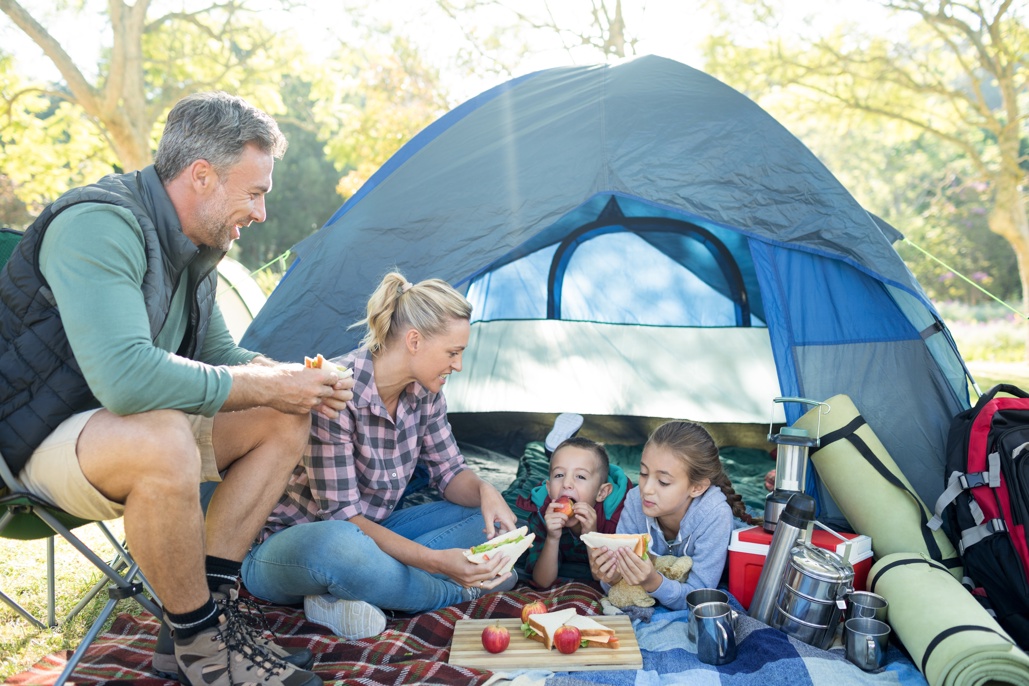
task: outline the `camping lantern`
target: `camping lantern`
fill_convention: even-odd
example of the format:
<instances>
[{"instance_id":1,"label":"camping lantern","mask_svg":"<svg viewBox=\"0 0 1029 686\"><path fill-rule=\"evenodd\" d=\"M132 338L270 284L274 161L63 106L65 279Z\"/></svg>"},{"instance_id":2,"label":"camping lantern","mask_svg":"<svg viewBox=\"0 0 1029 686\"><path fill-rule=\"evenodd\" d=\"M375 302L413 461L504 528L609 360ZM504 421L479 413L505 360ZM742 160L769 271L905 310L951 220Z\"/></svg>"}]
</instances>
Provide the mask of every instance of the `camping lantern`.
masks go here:
<instances>
[{"instance_id":1,"label":"camping lantern","mask_svg":"<svg viewBox=\"0 0 1029 686\"><path fill-rule=\"evenodd\" d=\"M796 493L803 493L806 485L809 448L819 446L818 425L816 425L816 436L812 437L807 430L794 427L783 427L778 434L772 435L772 425L770 421L768 440L777 445L775 480L774 490L766 497L764 514L763 529L768 532L774 532L780 516L790 497ZM786 398L781 397L773 399L774 403L796 402L823 407L827 413L830 407L826 403L800 398L791 397ZM819 411L819 423L822 412Z\"/></svg>"}]
</instances>

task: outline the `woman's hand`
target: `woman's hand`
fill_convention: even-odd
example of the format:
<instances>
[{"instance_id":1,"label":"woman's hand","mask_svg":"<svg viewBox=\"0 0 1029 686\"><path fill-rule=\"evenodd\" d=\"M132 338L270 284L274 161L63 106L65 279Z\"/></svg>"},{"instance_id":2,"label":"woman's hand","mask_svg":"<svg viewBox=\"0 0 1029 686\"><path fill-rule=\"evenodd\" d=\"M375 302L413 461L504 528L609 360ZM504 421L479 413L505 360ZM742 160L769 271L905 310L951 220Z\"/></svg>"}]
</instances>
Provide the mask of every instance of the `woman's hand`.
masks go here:
<instances>
[{"instance_id":1,"label":"woman's hand","mask_svg":"<svg viewBox=\"0 0 1029 686\"><path fill-rule=\"evenodd\" d=\"M497 489L490 484L480 479L479 495L480 499L480 506L485 524L484 532L488 540L493 538L496 534L516 530L516 518L511 509Z\"/></svg>"},{"instance_id":2,"label":"woman's hand","mask_svg":"<svg viewBox=\"0 0 1029 686\"><path fill-rule=\"evenodd\" d=\"M663 578L656 570L649 556L645 560L636 555L633 551L627 548L622 548L615 551L617 559L617 569L621 576L628 584L641 586L649 593L655 591L660 585Z\"/></svg>"},{"instance_id":3,"label":"woman's hand","mask_svg":"<svg viewBox=\"0 0 1029 686\"><path fill-rule=\"evenodd\" d=\"M600 548L587 548L591 572L594 578L598 580L612 585L616 583L621 579L621 575L617 567L617 557L614 552L605 547Z\"/></svg>"},{"instance_id":4,"label":"woman's hand","mask_svg":"<svg viewBox=\"0 0 1029 686\"><path fill-rule=\"evenodd\" d=\"M498 576L498 572L509 560L508 556L502 552L482 563L475 563L470 561L465 557L463 549L456 548L439 551L439 571L444 574L458 584L465 587L479 587L485 589L491 589L502 582L510 576L510 572Z\"/></svg>"}]
</instances>

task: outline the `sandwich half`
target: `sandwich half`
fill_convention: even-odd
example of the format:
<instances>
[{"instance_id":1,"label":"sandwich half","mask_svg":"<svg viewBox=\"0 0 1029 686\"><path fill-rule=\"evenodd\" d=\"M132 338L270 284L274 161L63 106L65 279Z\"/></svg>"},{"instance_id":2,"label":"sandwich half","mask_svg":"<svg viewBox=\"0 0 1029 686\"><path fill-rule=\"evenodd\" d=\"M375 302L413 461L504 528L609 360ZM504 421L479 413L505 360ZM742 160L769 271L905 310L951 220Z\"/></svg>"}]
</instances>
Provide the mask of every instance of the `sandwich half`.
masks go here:
<instances>
[{"instance_id":1,"label":"sandwich half","mask_svg":"<svg viewBox=\"0 0 1029 686\"><path fill-rule=\"evenodd\" d=\"M475 563L487 562L501 552L508 556L508 562L498 570L498 576L510 572L519 557L530 548L535 538L535 534L528 532L526 525L512 531L499 535L488 541L464 551L466 558Z\"/></svg>"},{"instance_id":2,"label":"sandwich half","mask_svg":"<svg viewBox=\"0 0 1029 686\"><path fill-rule=\"evenodd\" d=\"M598 548L605 547L611 550L622 548L629 548L642 559L646 559L649 545L649 534L606 534L595 532L589 532L579 537L589 548Z\"/></svg>"},{"instance_id":3,"label":"sandwich half","mask_svg":"<svg viewBox=\"0 0 1029 686\"><path fill-rule=\"evenodd\" d=\"M524 631L528 637L544 644L545 648L549 650L554 646L554 635L561 626L573 626L579 630L581 640L587 642L585 647L598 646L614 649L619 648L619 642L614 630L598 622L591 617L579 615L574 608L530 615L527 622L528 628Z\"/></svg>"}]
</instances>

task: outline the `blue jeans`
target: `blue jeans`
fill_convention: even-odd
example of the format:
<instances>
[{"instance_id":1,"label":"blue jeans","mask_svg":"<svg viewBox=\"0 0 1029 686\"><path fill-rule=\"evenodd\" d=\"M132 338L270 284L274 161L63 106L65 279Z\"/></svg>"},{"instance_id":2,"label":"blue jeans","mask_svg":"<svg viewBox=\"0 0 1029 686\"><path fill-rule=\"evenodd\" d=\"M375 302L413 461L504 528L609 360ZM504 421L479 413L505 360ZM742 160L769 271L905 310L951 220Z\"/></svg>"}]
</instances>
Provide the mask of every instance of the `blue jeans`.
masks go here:
<instances>
[{"instance_id":1,"label":"blue jeans","mask_svg":"<svg viewBox=\"0 0 1029 686\"><path fill-rule=\"evenodd\" d=\"M344 600L363 600L381 608L411 613L427 611L462 602L462 587L447 577L433 575L420 569L403 564L381 550L374 541L349 521L327 520L296 525L277 532L251 550L242 563L242 581L250 593L276 604L298 604L308 595L331 594ZM480 510L443 502L432 502L396 511L379 524L395 533L434 550L471 547L485 541L484 521Z\"/></svg>"}]
</instances>

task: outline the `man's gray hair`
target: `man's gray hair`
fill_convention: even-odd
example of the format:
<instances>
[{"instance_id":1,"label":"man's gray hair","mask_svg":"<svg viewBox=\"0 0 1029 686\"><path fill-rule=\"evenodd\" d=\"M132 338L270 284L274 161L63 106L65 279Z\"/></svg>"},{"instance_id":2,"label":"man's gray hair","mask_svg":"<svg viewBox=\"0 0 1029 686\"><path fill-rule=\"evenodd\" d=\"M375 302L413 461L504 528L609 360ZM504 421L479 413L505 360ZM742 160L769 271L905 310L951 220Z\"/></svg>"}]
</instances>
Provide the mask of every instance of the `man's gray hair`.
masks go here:
<instances>
[{"instance_id":1,"label":"man's gray hair","mask_svg":"<svg viewBox=\"0 0 1029 686\"><path fill-rule=\"evenodd\" d=\"M155 159L155 169L162 182L167 183L175 178L194 161L201 159L208 161L219 173L238 162L246 145L250 144L280 160L287 149L287 142L273 118L240 98L220 91L196 93L180 100L169 113Z\"/></svg>"}]
</instances>

